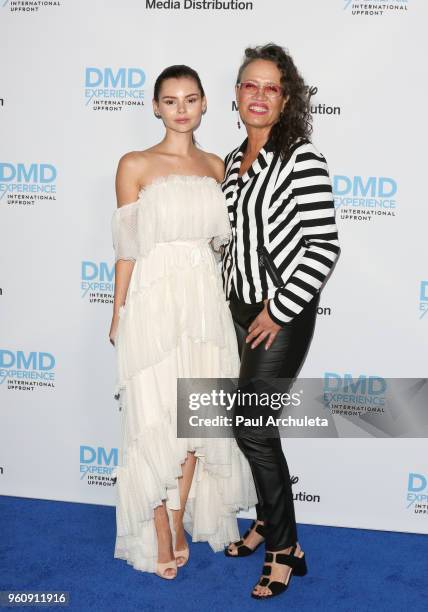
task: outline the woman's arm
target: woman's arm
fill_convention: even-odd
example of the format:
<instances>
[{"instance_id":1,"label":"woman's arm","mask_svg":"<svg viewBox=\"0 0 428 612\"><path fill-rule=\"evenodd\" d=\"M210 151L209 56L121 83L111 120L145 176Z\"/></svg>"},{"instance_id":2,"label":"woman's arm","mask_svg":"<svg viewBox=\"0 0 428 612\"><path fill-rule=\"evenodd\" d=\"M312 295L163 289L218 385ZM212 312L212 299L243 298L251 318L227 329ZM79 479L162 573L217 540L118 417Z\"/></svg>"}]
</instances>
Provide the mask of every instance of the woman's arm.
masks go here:
<instances>
[{"instance_id":1,"label":"woman's arm","mask_svg":"<svg viewBox=\"0 0 428 612\"><path fill-rule=\"evenodd\" d=\"M214 154L208 153L208 157L211 165L214 176L218 183L220 183L224 180L225 168L224 162L221 158ZM217 262L219 262L223 253L224 247L229 241L230 237L230 232L229 230L227 234L214 236L211 241L211 246L214 252Z\"/></svg>"},{"instance_id":2,"label":"woman's arm","mask_svg":"<svg viewBox=\"0 0 428 612\"><path fill-rule=\"evenodd\" d=\"M218 156L214 154L209 153L208 156L212 167L213 173L217 181L217 182L221 183L224 178L225 168L224 161Z\"/></svg>"},{"instance_id":3,"label":"woman's arm","mask_svg":"<svg viewBox=\"0 0 428 612\"><path fill-rule=\"evenodd\" d=\"M133 211L127 209L127 213L121 215L117 222L123 227L115 227L116 257L115 272L115 281L113 313L109 336L110 341L114 345L119 319L119 309L125 302L127 292L135 261L129 254L134 252L136 246L123 244L127 240L131 242L136 231L135 222L133 226ZM135 202L138 198L140 186L139 182L140 168L135 153L128 153L121 158L118 165L116 176L116 193L118 209ZM125 213L125 208L120 212Z\"/></svg>"},{"instance_id":4,"label":"woman's arm","mask_svg":"<svg viewBox=\"0 0 428 612\"><path fill-rule=\"evenodd\" d=\"M282 326L288 323L296 316L321 288L331 271L340 251L337 228L335 221L334 199L326 160L315 148L312 144L307 144L304 151L297 154L291 178L293 190L302 224L305 246L304 254L283 288L279 288L273 298L265 301L265 308L251 324L246 342L251 342L251 348L256 348L266 337L265 349L270 348Z\"/></svg>"},{"instance_id":5,"label":"woman's arm","mask_svg":"<svg viewBox=\"0 0 428 612\"><path fill-rule=\"evenodd\" d=\"M315 148L312 144L308 142L297 155L291 177L292 188L301 222L305 246L303 255L295 269L283 287L277 290L274 298L270 300L267 307L271 319L280 325L288 324L306 305L321 288L329 275L339 255L340 250L335 215L334 198L326 160Z\"/></svg>"}]
</instances>

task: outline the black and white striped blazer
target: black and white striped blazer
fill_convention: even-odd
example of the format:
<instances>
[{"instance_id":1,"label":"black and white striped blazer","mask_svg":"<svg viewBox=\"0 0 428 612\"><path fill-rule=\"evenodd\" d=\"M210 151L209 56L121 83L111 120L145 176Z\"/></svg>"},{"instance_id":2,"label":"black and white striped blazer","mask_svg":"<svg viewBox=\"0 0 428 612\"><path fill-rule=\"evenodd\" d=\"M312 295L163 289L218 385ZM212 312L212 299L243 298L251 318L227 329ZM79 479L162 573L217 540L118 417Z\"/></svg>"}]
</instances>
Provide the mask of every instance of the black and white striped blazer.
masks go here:
<instances>
[{"instance_id":1,"label":"black and white striped blazer","mask_svg":"<svg viewBox=\"0 0 428 612\"><path fill-rule=\"evenodd\" d=\"M233 282L237 296L246 303L257 303L269 297L268 311L272 319L280 325L290 322L321 288L340 251L335 216L334 200L326 160L308 140L299 139L292 147L284 159L265 146L249 169L242 177L238 175L247 140L238 148L228 154L225 160L226 171L222 188L226 198L232 230L231 239L223 251L222 262L222 272L225 293L229 297Z\"/></svg>"}]
</instances>

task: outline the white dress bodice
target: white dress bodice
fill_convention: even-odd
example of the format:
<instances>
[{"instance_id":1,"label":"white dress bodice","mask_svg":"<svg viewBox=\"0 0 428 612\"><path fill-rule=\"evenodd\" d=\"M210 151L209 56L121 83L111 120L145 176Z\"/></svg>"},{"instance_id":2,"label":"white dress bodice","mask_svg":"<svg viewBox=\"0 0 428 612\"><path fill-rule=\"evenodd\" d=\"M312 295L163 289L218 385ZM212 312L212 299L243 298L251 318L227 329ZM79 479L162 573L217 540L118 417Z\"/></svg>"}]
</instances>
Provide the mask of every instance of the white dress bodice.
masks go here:
<instances>
[{"instance_id":1,"label":"white dress bodice","mask_svg":"<svg viewBox=\"0 0 428 612\"><path fill-rule=\"evenodd\" d=\"M213 177L173 175L159 178L141 190L136 201L119 207L113 214L112 225L113 242L115 251L115 259L136 260L147 255L157 244L179 241L188 241L214 238L214 248L228 240L230 233L230 226L225 199L220 186Z\"/></svg>"}]
</instances>

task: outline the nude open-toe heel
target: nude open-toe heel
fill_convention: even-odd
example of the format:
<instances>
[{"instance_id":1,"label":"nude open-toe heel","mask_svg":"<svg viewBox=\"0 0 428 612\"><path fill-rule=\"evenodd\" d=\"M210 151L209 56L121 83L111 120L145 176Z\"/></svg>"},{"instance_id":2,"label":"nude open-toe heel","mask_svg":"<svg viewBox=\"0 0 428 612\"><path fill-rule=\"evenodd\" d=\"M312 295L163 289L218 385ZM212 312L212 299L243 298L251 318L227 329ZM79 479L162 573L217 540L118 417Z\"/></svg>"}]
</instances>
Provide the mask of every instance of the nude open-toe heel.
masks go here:
<instances>
[{"instance_id":1,"label":"nude open-toe heel","mask_svg":"<svg viewBox=\"0 0 428 612\"><path fill-rule=\"evenodd\" d=\"M176 578L177 574L177 564L175 560L174 558L174 560L164 563L162 563L158 562L156 568L156 573L159 577L170 580ZM176 572L172 575L166 575L165 573L167 569L172 569Z\"/></svg>"},{"instance_id":2,"label":"nude open-toe heel","mask_svg":"<svg viewBox=\"0 0 428 612\"><path fill-rule=\"evenodd\" d=\"M188 561L190 552L189 547L187 547L183 550L174 550L174 554L176 561L179 557L184 559L185 560L179 563L177 560L177 567L183 567Z\"/></svg>"},{"instance_id":3,"label":"nude open-toe heel","mask_svg":"<svg viewBox=\"0 0 428 612\"><path fill-rule=\"evenodd\" d=\"M167 510L169 519L172 536L172 541L175 559L179 558L179 557L185 560L180 563L177 562L177 567L182 567L188 563L190 553L189 546L182 550L175 550L176 542L176 533L173 516L171 510L168 508Z\"/></svg>"}]
</instances>

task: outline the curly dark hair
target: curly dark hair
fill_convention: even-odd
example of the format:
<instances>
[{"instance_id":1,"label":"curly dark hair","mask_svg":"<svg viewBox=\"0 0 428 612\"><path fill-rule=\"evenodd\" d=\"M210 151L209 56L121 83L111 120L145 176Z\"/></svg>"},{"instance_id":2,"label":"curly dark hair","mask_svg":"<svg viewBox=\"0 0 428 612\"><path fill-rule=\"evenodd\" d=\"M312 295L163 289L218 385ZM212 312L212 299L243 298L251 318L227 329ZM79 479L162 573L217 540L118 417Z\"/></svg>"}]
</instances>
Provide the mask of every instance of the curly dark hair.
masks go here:
<instances>
[{"instance_id":1,"label":"curly dark hair","mask_svg":"<svg viewBox=\"0 0 428 612\"><path fill-rule=\"evenodd\" d=\"M281 74L281 84L283 88L283 95L290 97L277 123L272 126L267 145L277 153L284 158L292 145L299 138L309 139L312 129L312 117L310 111L310 98L308 94L308 88L298 71L288 51L272 42L262 46L246 48L244 59L239 69L236 83L239 83L244 69L252 62L259 59L271 61L277 66Z\"/></svg>"}]
</instances>

